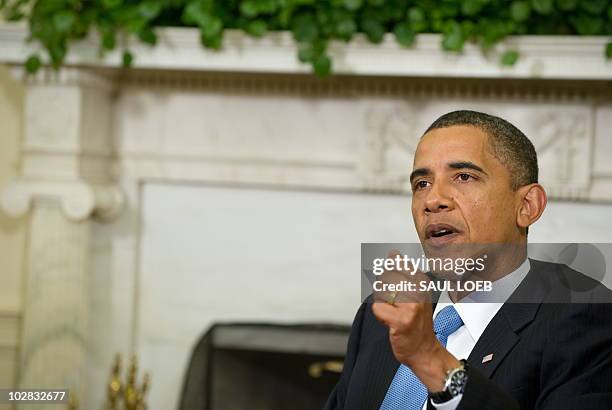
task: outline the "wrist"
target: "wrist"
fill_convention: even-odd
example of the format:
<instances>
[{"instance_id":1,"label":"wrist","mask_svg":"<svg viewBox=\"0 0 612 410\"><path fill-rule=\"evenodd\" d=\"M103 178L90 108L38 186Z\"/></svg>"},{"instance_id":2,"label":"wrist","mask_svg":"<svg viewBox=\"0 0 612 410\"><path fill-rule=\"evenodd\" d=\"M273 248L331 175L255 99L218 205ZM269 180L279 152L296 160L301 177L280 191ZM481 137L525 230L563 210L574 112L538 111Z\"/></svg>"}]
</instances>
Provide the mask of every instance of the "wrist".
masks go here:
<instances>
[{"instance_id":1,"label":"wrist","mask_svg":"<svg viewBox=\"0 0 612 410\"><path fill-rule=\"evenodd\" d=\"M429 391L429 399L435 404L439 404L446 403L458 396L462 395L464 393L468 379L467 362L466 360L460 360L460 366L448 372L444 384L444 389L441 391L433 392Z\"/></svg>"},{"instance_id":2,"label":"wrist","mask_svg":"<svg viewBox=\"0 0 612 410\"><path fill-rule=\"evenodd\" d=\"M419 355L419 357L404 364L410 368L426 387L429 392L438 392L444 390L444 381L448 372L460 366L461 362L457 359L438 342L434 344L428 353Z\"/></svg>"}]
</instances>

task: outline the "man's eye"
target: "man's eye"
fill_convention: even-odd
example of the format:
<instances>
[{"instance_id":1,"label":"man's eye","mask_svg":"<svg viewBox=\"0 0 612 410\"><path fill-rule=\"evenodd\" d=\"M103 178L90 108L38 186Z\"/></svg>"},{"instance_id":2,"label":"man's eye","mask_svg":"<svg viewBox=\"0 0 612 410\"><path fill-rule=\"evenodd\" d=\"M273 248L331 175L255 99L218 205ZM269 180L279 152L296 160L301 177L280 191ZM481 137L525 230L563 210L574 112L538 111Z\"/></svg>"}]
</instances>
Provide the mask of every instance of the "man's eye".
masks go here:
<instances>
[{"instance_id":1,"label":"man's eye","mask_svg":"<svg viewBox=\"0 0 612 410\"><path fill-rule=\"evenodd\" d=\"M469 174L463 173L459 174L458 173L458 178L462 181L467 181L471 179L473 177Z\"/></svg>"},{"instance_id":2,"label":"man's eye","mask_svg":"<svg viewBox=\"0 0 612 410\"><path fill-rule=\"evenodd\" d=\"M419 189L426 188L428 185L428 181L427 181L422 180L415 183L415 189Z\"/></svg>"}]
</instances>

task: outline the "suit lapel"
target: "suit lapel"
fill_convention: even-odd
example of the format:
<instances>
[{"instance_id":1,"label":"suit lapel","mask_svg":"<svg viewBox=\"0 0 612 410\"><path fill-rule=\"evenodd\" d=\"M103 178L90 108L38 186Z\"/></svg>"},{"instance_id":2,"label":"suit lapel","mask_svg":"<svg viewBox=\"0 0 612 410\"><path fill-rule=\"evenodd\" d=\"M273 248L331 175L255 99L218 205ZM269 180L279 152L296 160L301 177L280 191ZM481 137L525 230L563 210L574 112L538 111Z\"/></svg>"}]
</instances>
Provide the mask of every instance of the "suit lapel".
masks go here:
<instances>
[{"instance_id":1,"label":"suit lapel","mask_svg":"<svg viewBox=\"0 0 612 410\"><path fill-rule=\"evenodd\" d=\"M491 321L482 335L472 350L468 358L468 363L472 366L479 369L485 376L489 378L501 362L519 340L519 336L515 333L500 310ZM491 360L482 363L488 355Z\"/></svg>"},{"instance_id":2,"label":"suit lapel","mask_svg":"<svg viewBox=\"0 0 612 410\"><path fill-rule=\"evenodd\" d=\"M470 365L477 368L485 375L490 378L499 365L520 339L519 331L532 322L549 287L537 261L530 260L531 267L530 271L523 281L493 318L477 342L468 358Z\"/></svg>"}]
</instances>

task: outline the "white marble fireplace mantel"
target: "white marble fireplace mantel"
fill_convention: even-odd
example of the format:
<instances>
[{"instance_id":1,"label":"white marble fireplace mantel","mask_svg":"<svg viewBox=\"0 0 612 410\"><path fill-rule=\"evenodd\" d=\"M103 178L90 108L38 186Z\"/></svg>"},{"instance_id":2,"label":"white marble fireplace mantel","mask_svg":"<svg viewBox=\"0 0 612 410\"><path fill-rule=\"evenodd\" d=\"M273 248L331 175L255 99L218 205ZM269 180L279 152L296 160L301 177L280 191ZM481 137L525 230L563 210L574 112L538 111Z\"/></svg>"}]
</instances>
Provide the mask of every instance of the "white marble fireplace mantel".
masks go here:
<instances>
[{"instance_id":1,"label":"white marble fireplace mantel","mask_svg":"<svg viewBox=\"0 0 612 410\"><path fill-rule=\"evenodd\" d=\"M136 352L153 377L150 408L156 410L175 408L188 352L204 328L219 320L333 321L348 323L359 300L359 285L353 264L359 260L359 242L417 240L410 222L408 177L413 153L421 133L439 114L461 108L487 111L511 120L531 138L539 154L541 179L551 198L551 208L532 233L538 241L612 241L612 227L606 218L612 203L612 63L603 56L607 37L512 37L495 50L518 49L520 58L514 67L501 67L498 53L485 57L476 46L468 44L461 55L442 52L439 35L421 35L413 48L403 49L389 36L378 46L358 38L348 45L333 43L334 75L323 81L310 75L310 67L297 61L296 46L288 33L275 33L258 40L228 31L222 52L203 50L195 29L171 28L160 30L157 47L134 44L134 69L121 69L119 51L99 60L96 41L75 43L61 71L43 70L25 80L24 126L19 177L1 189L3 210L18 215L30 212L28 262L20 366L21 386L65 386L77 391L84 409L100 409L104 401L105 387L114 352ZM17 79L24 75L21 65L37 46L25 43L26 26L0 23L0 64L10 64ZM227 279L244 284L253 300L240 300L227 307ZM223 270L238 244L248 257L236 272ZM342 293L329 293L316 286L331 272ZM317 299L315 310L286 298ZM276 288L285 300L267 291ZM310 254L298 256L294 246ZM287 266L302 267L287 274ZM576 228L566 226L570 217Z\"/></svg>"},{"instance_id":2,"label":"white marble fireplace mantel","mask_svg":"<svg viewBox=\"0 0 612 410\"><path fill-rule=\"evenodd\" d=\"M359 34L348 44L341 42L333 42L330 50L334 60L334 72L338 74L384 76L441 77L474 78L519 78L585 80L612 80L612 60L606 60L604 56L605 47L611 38L603 36L524 36L510 37L486 57L478 46L468 43L461 54L442 52L440 34L422 34L418 36L414 47L404 48L397 44L392 34L387 34L381 44L372 44ZM235 30L227 30L222 52L205 49L201 46L197 29L189 28L158 28L158 43L154 48L137 42L130 47L135 56L134 67L144 69L216 71L227 72L279 73L310 73L310 67L297 61L297 47L289 32L273 32L260 39L255 39ZM21 64L36 47L25 43L28 34L25 26L16 24L0 24L0 62ZM121 53L117 51L108 53L103 60L98 57L98 42L92 39L72 46L66 65L117 67L121 66ZM515 67L504 67L499 64L500 52L507 49L517 49L521 55Z\"/></svg>"}]
</instances>

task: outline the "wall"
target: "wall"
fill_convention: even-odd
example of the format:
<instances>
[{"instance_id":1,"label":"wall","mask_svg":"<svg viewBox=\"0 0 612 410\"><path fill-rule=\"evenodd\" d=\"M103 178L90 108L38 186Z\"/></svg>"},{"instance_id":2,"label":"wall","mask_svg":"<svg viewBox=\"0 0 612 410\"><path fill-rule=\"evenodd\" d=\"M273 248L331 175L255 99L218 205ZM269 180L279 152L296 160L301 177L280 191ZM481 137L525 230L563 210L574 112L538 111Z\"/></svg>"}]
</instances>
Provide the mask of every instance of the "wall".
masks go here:
<instances>
[{"instance_id":1,"label":"wall","mask_svg":"<svg viewBox=\"0 0 612 410\"><path fill-rule=\"evenodd\" d=\"M26 225L26 218L13 219L9 217L0 210L0 259L1 263L0 272L0 387L13 387L16 380L19 328L22 306L23 293L22 288ZM21 86L10 77L8 70L5 66L0 66L0 186L5 186L8 180L18 173L18 156L20 139L23 90Z\"/></svg>"}]
</instances>

